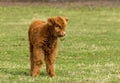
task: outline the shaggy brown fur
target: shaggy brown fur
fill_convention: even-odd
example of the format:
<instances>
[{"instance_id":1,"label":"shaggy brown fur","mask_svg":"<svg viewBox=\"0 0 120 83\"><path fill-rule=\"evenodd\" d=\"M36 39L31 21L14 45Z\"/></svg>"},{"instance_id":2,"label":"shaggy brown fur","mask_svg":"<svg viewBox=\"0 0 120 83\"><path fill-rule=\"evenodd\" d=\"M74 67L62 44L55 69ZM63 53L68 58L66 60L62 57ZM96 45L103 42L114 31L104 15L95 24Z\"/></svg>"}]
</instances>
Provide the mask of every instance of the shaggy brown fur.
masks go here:
<instances>
[{"instance_id":1,"label":"shaggy brown fur","mask_svg":"<svg viewBox=\"0 0 120 83\"><path fill-rule=\"evenodd\" d=\"M48 21L46 22L41 20L37 20L33 22L30 26L28 34L29 38L30 52L31 69L31 76L38 76L40 72L40 69L42 65L43 59L43 57L46 63L46 70L48 74L52 77L55 76L55 71L54 67L57 50L58 44L58 37L62 37L65 36L65 30L67 23L68 19L63 17L57 16L56 17L48 18Z\"/></svg>"}]
</instances>

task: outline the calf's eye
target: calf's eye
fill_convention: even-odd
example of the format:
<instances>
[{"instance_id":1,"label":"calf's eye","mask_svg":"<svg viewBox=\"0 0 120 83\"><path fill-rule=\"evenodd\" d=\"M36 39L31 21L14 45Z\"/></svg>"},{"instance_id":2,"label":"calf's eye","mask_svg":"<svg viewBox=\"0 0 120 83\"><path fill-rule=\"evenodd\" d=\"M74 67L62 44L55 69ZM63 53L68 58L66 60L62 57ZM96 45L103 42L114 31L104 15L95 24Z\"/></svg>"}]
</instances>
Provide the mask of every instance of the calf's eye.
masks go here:
<instances>
[{"instance_id":1,"label":"calf's eye","mask_svg":"<svg viewBox=\"0 0 120 83\"><path fill-rule=\"evenodd\" d=\"M57 28L62 28L58 25L56 25Z\"/></svg>"}]
</instances>

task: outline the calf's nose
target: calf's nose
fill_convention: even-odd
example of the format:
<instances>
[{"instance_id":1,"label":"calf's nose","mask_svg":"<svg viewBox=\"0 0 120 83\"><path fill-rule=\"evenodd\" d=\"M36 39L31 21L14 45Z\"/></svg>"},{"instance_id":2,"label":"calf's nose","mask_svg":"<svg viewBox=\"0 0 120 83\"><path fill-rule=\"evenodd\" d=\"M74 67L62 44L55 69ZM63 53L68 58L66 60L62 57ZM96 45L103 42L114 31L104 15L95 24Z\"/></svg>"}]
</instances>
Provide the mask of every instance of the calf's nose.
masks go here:
<instances>
[{"instance_id":1,"label":"calf's nose","mask_svg":"<svg viewBox=\"0 0 120 83\"><path fill-rule=\"evenodd\" d=\"M63 35L67 34L65 33L67 32L63 32Z\"/></svg>"},{"instance_id":2,"label":"calf's nose","mask_svg":"<svg viewBox=\"0 0 120 83\"><path fill-rule=\"evenodd\" d=\"M63 36L65 36L66 32L63 31L61 34Z\"/></svg>"}]
</instances>

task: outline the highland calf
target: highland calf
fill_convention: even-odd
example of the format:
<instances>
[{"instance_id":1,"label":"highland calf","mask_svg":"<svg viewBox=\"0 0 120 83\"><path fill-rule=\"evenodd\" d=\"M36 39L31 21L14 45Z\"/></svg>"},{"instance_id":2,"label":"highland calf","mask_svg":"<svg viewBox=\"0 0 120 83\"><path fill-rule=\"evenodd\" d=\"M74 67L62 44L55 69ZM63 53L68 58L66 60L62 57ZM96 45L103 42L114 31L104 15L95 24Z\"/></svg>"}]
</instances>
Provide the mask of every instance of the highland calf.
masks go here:
<instances>
[{"instance_id":1,"label":"highland calf","mask_svg":"<svg viewBox=\"0 0 120 83\"><path fill-rule=\"evenodd\" d=\"M65 36L65 31L68 19L63 17L58 16L54 16L56 17L48 18L48 21L37 20L32 23L29 28L28 34L29 38L30 52L30 58L31 66L31 70L30 72L31 76L38 76L40 74L40 70L43 62L43 58L44 58L46 65L46 70L50 77L51 75L51 77L55 76L55 69L54 67L56 56L58 44L58 38L61 37Z\"/></svg>"}]
</instances>

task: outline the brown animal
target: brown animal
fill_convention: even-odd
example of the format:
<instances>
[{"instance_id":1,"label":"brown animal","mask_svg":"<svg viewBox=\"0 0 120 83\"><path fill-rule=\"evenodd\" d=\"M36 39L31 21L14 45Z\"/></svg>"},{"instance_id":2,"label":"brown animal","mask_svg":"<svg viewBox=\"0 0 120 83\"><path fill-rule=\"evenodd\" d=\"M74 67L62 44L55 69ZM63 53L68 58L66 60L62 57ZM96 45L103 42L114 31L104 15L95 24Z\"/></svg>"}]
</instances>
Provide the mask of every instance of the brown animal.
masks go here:
<instances>
[{"instance_id":1,"label":"brown animal","mask_svg":"<svg viewBox=\"0 0 120 83\"><path fill-rule=\"evenodd\" d=\"M44 58L46 65L46 70L50 77L51 75L51 77L55 76L55 71L54 67L57 50L58 44L58 38L61 37L65 36L65 31L68 19L63 17L58 16L54 16L56 17L48 18L48 21L37 20L32 23L29 28L28 34L29 38L30 52L31 69L31 76L38 76L40 72L40 68L41 68L43 62L43 58Z\"/></svg>"}]
</instances>

